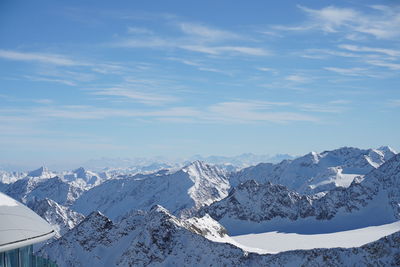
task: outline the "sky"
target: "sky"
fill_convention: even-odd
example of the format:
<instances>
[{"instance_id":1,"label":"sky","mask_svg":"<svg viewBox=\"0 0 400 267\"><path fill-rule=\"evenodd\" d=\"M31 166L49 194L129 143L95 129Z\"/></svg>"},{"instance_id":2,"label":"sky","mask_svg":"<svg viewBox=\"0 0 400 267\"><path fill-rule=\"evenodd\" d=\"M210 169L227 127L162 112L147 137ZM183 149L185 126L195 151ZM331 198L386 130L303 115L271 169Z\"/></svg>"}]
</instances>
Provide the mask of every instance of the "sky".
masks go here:
<instances>
[{"instance_id":1,"label":"sky","mask_svg":"<svg viewBox=\"0 0 400 267\"><path fill-rule=\"evenodd\" d=\"M228 156L249 152L259 154L287 153L296 155L348 146L371 148L388 145L400 151L400 87L400 3L396 1L226 1L36 1L2 0L0 6L0 164L73 164L90 159L104 157L188 157L195 154Z\"/></svg>"}]
</instances>

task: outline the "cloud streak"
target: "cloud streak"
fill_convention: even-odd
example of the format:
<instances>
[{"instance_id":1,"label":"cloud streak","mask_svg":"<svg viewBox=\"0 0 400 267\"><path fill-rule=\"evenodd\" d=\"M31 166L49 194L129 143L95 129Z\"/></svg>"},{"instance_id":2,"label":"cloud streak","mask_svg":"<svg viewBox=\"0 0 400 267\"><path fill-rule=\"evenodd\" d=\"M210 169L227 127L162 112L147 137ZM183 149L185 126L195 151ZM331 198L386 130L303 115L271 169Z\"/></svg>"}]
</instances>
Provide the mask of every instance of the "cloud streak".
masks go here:
<instances>
[{"instance_id":1,"label":"cloud streak","mask_svg":"<svg viewBox=\"0 0 400 267\"><path fill-rule=\"evenodd\" d=\"M355 67L353 68L347 68L329 67L325 67L324 69L329 71L337 73L342 75L353 76L369 76L367 72L367 69Z\"/></svg>"},{"instance_id":2,"label":"cloud streak","mask_svg":"<svg viewBox=\"0 0 400 267\"><path fill-rule=\"evenodd\" d=\"M142 38L128 38L122 39L111 44L111 46L117 47L134 48L168 49L175 49L211 55L222 55L226 54L231 55L262 56L266 56L271 54L271 52L262 47L258 47L253 45L242 45L243 41L251 42L249 39L244 37L239 34L229 31L215 28L201 24L189 22L175 22L171 23L176 26L180 31L180 35L173 37L166 37L153 35ZM240 45L236 44L236 41L241 41Z\"/></svg>"},{"instance_id":3,"label":"cloud streak","mask_svg":"<svg viewBox=\"0 0 400 267\"><path fill-rule=\"evenodd\" d=\"M356 52L370 52L384 54L388 56L395 57L400 57L400 50L398 50L383 48L370 47L353 45L345 44L341 45L339 45L340 48L351 51Z\"/></svg>"},{"instance_id":4,"label":"cloud streak","mask_svg":"<svg viewBox=\"0 0 400 267\"><path fill-rule=\"evenodd\" d=\"M130 99L143 104L150 105L162 105L167 103L174 102L178 101L178 98L173 96L150 93L141 92L137 90L129 88L119 87L115 87L111 88L101 89L94 91L96 92L91 92L92 95L120 97L121 98Z\"/></svg>"},{"instance_id":5,"label":"cloud streak","mask_svg":"<svg viewBox=\"0 0 400 267\"><path fill-rule=\"evenodd\" d=\"M345 37L351 40L362 40L362 35L368 36L372 36L378 39L394 39L400 36L400 7L396 6L391 7L383 6L370 6L368 12L362 12L349 8L345 8L330 6L319 9L314 9L299 5L298 8L304 12L308 17L308 21L301 25L291 26L278 25L273 27L276 30L297 31L320 30L327 33L345 33Z\"/></svg>"},{"instance_id":6,"label":"cloud streak","mask_svg":"<svg viewBox=\"0 0 400 267\"><path fill-rule=\"evenodd\" d=\"M84 120L97 120L109 118L142 119L150 119L160 121L166 121L180 123L222 123L237 124L258 123L262 122L271 123L308 122L314 123L319 121L319 118L309 113L308 110L304 113L304 107L293 105L288 102L276 102L245 100L238 101L222 102L212 104L202 108L185 106L146 110L134 109L110 108L102 108L85 105L73 105L53 106L50 102L43 106L37 107L32 107L28 110L6 109L0 110L5 114L13 114L22 121L28 118L33 119L36 121L51 119ZM3 120L9 116L5 115ZM9 120L14 120L14 117Z\"/></svg>"},{"instance_id":7,"label":"cloud streak","mask_svg":"<svg viewBox=\"0 0 400 267\"><path fill-rule=\"evenodd\" d=\"M235 33L223 30L212 28L204 25L187 22L182 22L184 23L178 23L179 27L183 33L184 33L191 36L202 39L204 41L208 42L223 41L233 39L239 39L243 38L239 35Z\"/></svg>"},{"instance_id":8,"label":"cloud streak","mask_svg":"<svg viewBox=\"0 0 400 267\"><path fill-rule=\"evenodd\" d=\"M0 58L11 60L20 61L36 62L40 63L56 65L63 66L84 66L88 65L87 63L76 61L64 56L55 54L37 53L24 52L20 52L8 50L0 50Z\"/></svg>"}]
</instances>

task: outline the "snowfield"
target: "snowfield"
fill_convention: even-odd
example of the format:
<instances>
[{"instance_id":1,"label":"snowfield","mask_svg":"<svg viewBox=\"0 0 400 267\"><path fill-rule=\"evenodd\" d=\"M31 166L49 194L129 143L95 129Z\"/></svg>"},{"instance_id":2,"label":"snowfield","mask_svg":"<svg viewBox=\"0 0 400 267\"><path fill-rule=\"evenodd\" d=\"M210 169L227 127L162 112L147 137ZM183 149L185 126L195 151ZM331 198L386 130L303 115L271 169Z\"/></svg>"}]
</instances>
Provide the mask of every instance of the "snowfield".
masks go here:
<instances>
[{"instance_id":1,"label":"snowfield","mask_svg":"<svg viewBox=\"0 0 400 267\"><path fill-rule=\"evenodd\" d=\"M230 237L235 241L234 245L237 245L246 251L265 254L274 254L292 250L322 248L346 248L359 247L368 243L373 242L383 237L394 233L400 230L400 221L392 223L378 226L367 227L353 230L322 234L314 234L310 235L294 233L285 233L276 231L257 234L252 234L233 236Z\"/></svg>"}]
</instances>

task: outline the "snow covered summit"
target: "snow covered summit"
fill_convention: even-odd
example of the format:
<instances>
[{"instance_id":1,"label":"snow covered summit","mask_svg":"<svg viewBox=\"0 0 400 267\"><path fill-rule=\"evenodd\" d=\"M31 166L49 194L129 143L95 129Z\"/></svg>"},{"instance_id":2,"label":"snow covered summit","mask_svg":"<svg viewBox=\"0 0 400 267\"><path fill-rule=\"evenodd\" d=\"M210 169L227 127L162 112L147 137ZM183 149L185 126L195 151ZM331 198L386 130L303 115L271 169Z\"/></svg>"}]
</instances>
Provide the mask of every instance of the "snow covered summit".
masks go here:
<instances>
[{"instance_id":1,"label":"snow covered summit","mask_svg":"<svg viewBox=\"0 0 400 267\"><path fill-rule=\"evenodd\" d=\"M116 218L124 214L130 210L147 210L152 206L157 204L162 205L170 210L173 214L180 215L188 214L202 206L224 198L227 194L229 189L229 183L227 178L225 172L214 166L209 165L199 161L195 161L181 169L175 171L157 172L152 174L142 175L128 176L113 180L109 180L85 192L74 204L73 208L84 214L88 214L94 210L99 210L111 218Z\"/></svg>"},{"instance_id":2,"label":"snow covered summit","mask_svg":"<svg viewBox=\"0 0 400 267\"><path fill-rule=\"evenodd\" d=\"M261 183L270 182L284 185L291 189L301 193L306 193L310 194L327 191L337 187L348 187L355 177L364 175L376 168L377 168L396 154L394 150L389 147L382 147L378 149L361 149L349 147L345 147L320 153L313 152L293 160L285 160L278 164L262 163L255 166L244 169L232 175L230 179L231 186L235 186L247 180L253 179Z\"/></svg>"},{"instance_id":3,"label":"snow covered summit","mask_svg":"<svg viewBox=\"0 0 400 267\"><path fill-rule=\"evenodd\" d=\"M55 174L49 171L46 167L43 166L35 170L28 172L27 177L44 178L51 178L56 176Z\"/></svg>"}]
</instances>

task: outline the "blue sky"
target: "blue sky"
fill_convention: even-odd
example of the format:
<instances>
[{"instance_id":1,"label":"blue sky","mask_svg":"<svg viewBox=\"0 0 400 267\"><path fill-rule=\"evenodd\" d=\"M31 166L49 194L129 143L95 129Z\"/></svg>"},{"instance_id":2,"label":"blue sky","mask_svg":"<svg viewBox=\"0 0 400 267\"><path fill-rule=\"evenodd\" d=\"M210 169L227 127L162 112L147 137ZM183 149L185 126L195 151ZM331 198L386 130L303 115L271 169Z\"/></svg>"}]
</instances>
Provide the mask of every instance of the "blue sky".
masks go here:
<instances>
[{"instance_id":1,"label":"blue sky","mask_svg":"<svg viewBox=\"0 0 400 267\"><path fill-rule=\"evenodd\" d=\"M41 164L72 163L100 157L150 157L158 155L170 157L187 157L194 154L211 155L234 155L246 152L261 154L287 153L298 154L336 148L341 146L374 147L389 145L398 150L400 146L398 135L400 111L400 4L396 1L272 1L132 1L1 1L0 6L0 126L1 163Z\"/></svg>"}]
</instances>

